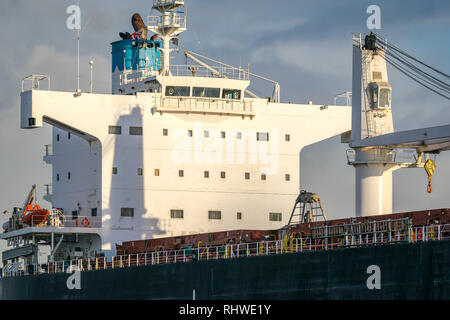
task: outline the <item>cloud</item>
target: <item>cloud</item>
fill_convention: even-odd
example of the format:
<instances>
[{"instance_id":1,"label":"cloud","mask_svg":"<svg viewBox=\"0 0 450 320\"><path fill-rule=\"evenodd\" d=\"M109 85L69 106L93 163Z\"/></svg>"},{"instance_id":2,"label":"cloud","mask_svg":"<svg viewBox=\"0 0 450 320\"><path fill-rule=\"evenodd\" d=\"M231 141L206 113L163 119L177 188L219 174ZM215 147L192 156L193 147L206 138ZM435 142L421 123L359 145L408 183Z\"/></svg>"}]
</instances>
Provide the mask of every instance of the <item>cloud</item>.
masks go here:
<instances>
[{"instance_id":1,"label":"cloud","mask_svg":"<svg viewBox=\"0 0 450 320\"><path fill-rule=\"evenodd\" d=\"M288 43L275 42L258 48L252 53L250 61L254 63L274 63L275 61L299 68L301 72L304 70L317 73L331 75L341 75L347 73L352 64L348 54L347 46L337 43L333 43L321 41L293 41Z\"/></svg>"},{"instance_id":2,"label":"cloud","mask_svg":"<svg viewBox=\"0 0 450 320\"><path fill-rule=\"evenodd\" d=\"M75 54L67 51L59 51L54 47L46 45L37 45L32 52L24 65L17 66L14 70L13 74L17 78L25 74L46 74L50 76L52 81L52 90L65 91L75 91L77 80L77 58ZM95 54L80 55L80 85L83 91L87 91L90 82L89 63L90 59L94 61L94 70L96 77L94 77L95 92L102 93L110 92L111 84L109 75L111 71L110 60L103 56Z\"/></svg>"}]
</instances>

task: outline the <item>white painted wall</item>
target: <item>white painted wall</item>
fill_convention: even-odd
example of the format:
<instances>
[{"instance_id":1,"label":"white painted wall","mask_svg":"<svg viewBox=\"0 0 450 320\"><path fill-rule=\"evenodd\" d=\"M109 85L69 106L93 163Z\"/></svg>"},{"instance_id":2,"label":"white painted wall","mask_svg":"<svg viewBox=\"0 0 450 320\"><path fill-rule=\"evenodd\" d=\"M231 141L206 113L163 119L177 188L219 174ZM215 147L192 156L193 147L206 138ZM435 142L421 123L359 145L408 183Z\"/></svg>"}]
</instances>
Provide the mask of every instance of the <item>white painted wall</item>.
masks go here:
<instances>
[{"instance_id":1,"label":"white painted wall","mask_svg":"<svg viewBox=\"0 0 450 320\"><path fill-rule=\"evenodd\" d=\"M62 141L54 142L52 204L71 212L79 201L85 213L100 200L98 214L103 222L102 240L104 250L114 250L114 244L129 240L242 228L249 229L272 229L281 227L288 221L295 199L299 192L299 171L300 151L305 146L349 130L351 119L350 107L330 106L323 108L319 105L273 104L263 99L253 99L254 118L228 115L193 113L152 113L154 93L139 93L133 96L89 94L74 97L73 92L29 91L22 93L22 127L27 127L27 118L36 117L36 125L41 127L43 118L57 120L58 125L65 130L77 129L86 134L83 139L66 140L67 132L61 133ZM129 126L143 126L143 136L129 136ZM170 219L170 209L184 209L184 219ZM222 220L208 220L208 210L222 210ZM120 216L121 207L135 208L134 218ZM108 134L108 125L121 125L122 135ZM282 222L269 221L269 212L282 212ZM256 132L269 132L269 141L256 141ZM220 136L220 131L226 131L226 138L213 139L214 129ZM62 172L62 181L55 182L55 172ZM236 139L235 131L243 131L242 140ZM73 178L68 182L65 175L70 169ZM210 138L203 138L203 130L209 130ZM112 175L112 167L118 167L118 175ZM137 169L143 167L143 176L137 176ZM236 212L242 212L242 220L236 220ZM267 172L266 181L261 180L261 172ZM226 178L221 180L220 171L226 171ZM193 138L187 136L187 130L193 130ZM178 170L184 170L184 177L178 177ZM209 170L209 178L205 179L202 173ZM245 172L250 172L250 180L245 180ZM285 141L285 134L290 134L290 142ZM154 176L154 169L159 169L160 175ZM163 129L168 129L168 136L163 136ZM191 158L190 164L179 160ZM285 174L290 174L290 181L285 181ZM261 156L262 149L269 151ZM238 145L244 143L243 148L239 150ZM61 131L55 128L54 135Z\"/></svg>"}]
</instances>

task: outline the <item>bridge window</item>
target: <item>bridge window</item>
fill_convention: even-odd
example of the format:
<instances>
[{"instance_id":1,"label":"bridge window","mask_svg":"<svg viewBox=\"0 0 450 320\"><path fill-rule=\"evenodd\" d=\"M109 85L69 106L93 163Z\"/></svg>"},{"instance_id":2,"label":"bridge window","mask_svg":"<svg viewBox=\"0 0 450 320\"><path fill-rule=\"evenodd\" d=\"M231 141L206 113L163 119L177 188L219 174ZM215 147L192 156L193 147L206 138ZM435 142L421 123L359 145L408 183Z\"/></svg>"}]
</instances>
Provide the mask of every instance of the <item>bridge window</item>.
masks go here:
<instances>
[{"instance_id":1,"label":"bridge window","mask_svg":"<svg viewBox=\"0 0 450 320\"><path fill-rule=\"evenodd\" d=\"M72 219L74 220L78 218L78 210L74 210L73 212L72 210Z\"/></svg>"},{"instance_id":2,"label":"bridge window","mask_svg":"<svg viewBox=\"0 0 450 320\"><path fill-rule=\"evenodd\" d=\"M198 87L194 87L193 90L193 96L196 97L202 97L215 98L219 98L220 96L220 88L212 88Z\"/></svg>"},{"instance_id":3,"label":"bridge window","mask_svg":"<svg viewBox=\"0 0 450 320\"><path fill-rule=\"evenodd\" d=\"M190 96L190 87L184 86L167 86L165 92L166 96Z\"/></svg>"},{"instance_id":4,"label":"bridge window","mask_svg":"<svg viewBox=\"0 0 450 320\"><path fill-rule=\"evenodd\" d=\"M170 211L170 215L172 219L183 219L184 217L184 211L182 210L176 209L174 209Z\"/></svg>"},{"instance_id":5,"label":"bridge window","mask_svg":"<svg viewBox=\"0 0 450 320\"><path fill-rule=\"evenodd\" d=\"M97 208L91 208L91 216L94 216L92 217L97 216Z\"/></svg>"},{"instance_id":6,"label":"bridge window","mask_svg":"<svg viewBox=\"0 0 450 320\"><path fill-rule=\"evenodd\" d=\"M227 99L237 99L237 100L241 98L241 90L231 89L223 89L222 98Z\"/></svg>"},{"instance_id":7,"label":"bridge window","mask_svg":"<svg viewBox=\"0 0 450 320\"><path fill-rule=\"evenodd\" d=\"M220 220L221 218L221 211L208 211L208 219L215 219Z\"/></svg>"}]
</instances>

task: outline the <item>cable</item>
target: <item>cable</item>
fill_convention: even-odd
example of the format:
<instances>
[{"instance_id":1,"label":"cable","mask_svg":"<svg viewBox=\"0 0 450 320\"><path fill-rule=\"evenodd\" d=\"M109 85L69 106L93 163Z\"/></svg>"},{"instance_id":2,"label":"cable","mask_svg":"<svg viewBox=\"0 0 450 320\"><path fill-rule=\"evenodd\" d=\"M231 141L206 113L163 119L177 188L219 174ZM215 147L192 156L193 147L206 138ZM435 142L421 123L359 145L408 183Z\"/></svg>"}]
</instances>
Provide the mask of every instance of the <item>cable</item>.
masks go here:
<instances>
[{"instance_id":1,"label":"cable","mask_svg":"<svg viewBox=\"0 0 450 320\"><path fill-rule=\"evenodd\" d=\"M378 51L387 62L402 73L416 82L437 94L445 98L450 100L450 85L427 72L423 70L413 63L407 60L407 58L417 62L438 73L448 78L449 76L442 72L432 67L413 57L397 47L387 42L381 35L376 34L375 42L381 47L384 47L384 50L380 50Z\"/></svg>"},{"instance_id":2,"label":"cable","mask_svg":"<svg viewBox=\"0 0 450 320\"><path fill-rule=\"evenodd\" d=\"M446 91L450 91L450 85L443 81L435 77L424 71L419 68L401 57L394 53L386 50L385 53L393 58L397 60L401 63L405 65L409 68L412 69L419 74L425 77L435 85Z\"/></svg>"},{"instance_id":3,"label":"cable","mask_svg":"<svg viewBox=\"0 0 450 320\"><path fill-rule=\"evenodd\" d=\"M400 58L387 52L386 53L386 54L395 59L401 63L405 65L411 69L416 71L416 75L419 77L425 77L424 81L428 82L431 85L440 90L442 90L446 92L446 93L450 93L450 86L447 84L439 80L435 80L434 76L433 78L432 76L430 80L430 75L421 70Z\"/></svg>"},{"instance_id":4,"label":"cable","mask_svg":"<svg viewBox=\"0 0 450 320\"><path fill-rule=\"evenodd\" d=\"M434 68L415 58L410 55L404 51L397 47L391 43L388 43L386 39L382 36L376 33L374 33L376 36L384 40L386 44L394 50L395 50L413 60L423 65L440 74L448 78L450 78L450 76Z\"/></svg>"},{"instance_id":5,"label":"cable","mask_svg":"<svg viewBox=\"0 0 450 320\"><path fill-rule=\"evenodd\" d=\"M446 91L449 91L450 87L450 85L443 81L437 78L422 70L413 64L403 58L397 54L386 49L385 53L398 61L403 64L407 67L413 70L417 73L425 77L435 85Z\"/></svg>"},{"instance_id":6,"label":"cable","mask_svg":"<svg viewBox=\"0 0 450 320\"><path fill-rule=\"evenodd\" d=\"M415 77L414 78L414 74L411 74L411 72L400 66L396 63L387 57L385 57L386 61L396 68L398 70L416 82L420 84L428 89L445 98L450 100L450 97L445 95L420 81Z\"/></svg>"},{"instance_id":7,"label":"cable","mask_svg":"<svg viewBox=\"0 0 450 320\"><path fill-rule=\"evenodd\" d=\"M389 58L385 56L384 57L388 63L389 63L398 70L402 73L416 82L430 90L443 97L449 100L450 100L450 96L447 96L441 93L426 85L418 80L412 75L407 71Z\"/></svg>"}]
</instances>

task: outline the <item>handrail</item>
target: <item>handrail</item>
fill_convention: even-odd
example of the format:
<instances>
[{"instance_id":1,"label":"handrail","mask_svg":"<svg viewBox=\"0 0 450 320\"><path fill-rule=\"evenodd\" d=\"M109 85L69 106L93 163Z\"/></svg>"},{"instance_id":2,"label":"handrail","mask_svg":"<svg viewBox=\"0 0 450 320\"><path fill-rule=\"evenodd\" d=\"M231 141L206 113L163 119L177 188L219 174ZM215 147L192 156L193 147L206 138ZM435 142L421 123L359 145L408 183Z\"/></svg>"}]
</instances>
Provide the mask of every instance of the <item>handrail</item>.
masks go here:
<instances>
[{"instance_id":1,"label":"handrail","mask_svg":"<svg viewBox=\"0 0 450 320\"><path fill-rule=\"evenodd\" d=\"M203 66L197 65L170 65L169 69L172 76L200 77L213 78L220 78L236 80L249 80L249 75L247 70L240 68L219 66L215 67L219 74L215 74ZM121 72L121 85L140 82L150 77L158 76L159 72L159 65L151 65L139 70L125 70Z\"/></svg>"},{"instance_id":2,"label":"handrail","mask_svg":"<svg viewBox=\"0 0 450 320\"><path fill-rule=\"evenodd\" d=\"M157 108L157 111L178 111L205 112L222 113L237 114L254 115L253 105L252 101L246 100L222 99L218 98L196 97L160 97L154 96L154 104Z\"/></svg>"},{"instance_id":3,"label":"handrail","mask_svg":"<svg viewBox=\"0 0 450 320\"><path fill-rule=\"evenodd\" d=\"M101 228L101 219L93 219L97 217L79 216L65 216L60 213L58 214L51 213L50 215L33 215L31 219L31 223L30 227L37 227L35 226L44 227L65 227L88 228ZM57 209L54 209L52 211L56 213Z\"/></svg>"},{"instance_id":4,"label":"handrail","mask_svg":"<svg viewBox=\"0 0 450 320\"><path fill-rule=\"evenodd\" d=\"M410 228L406 230L395 230L375 232L371 234L347 235L343 237L330 236L326 239L307 237L253 242L207 246L187 247L174 250L165 250L113 256L110 262L104 257L58 261L44 265L37 265L36 273L53 273L64 272L76 265L79 271L146 266L159 264L182 263L205 260L231 259L254 256L285 254L324 250L333 250L337 248L349 248L375 246L402 243L411 243L446 240L450 240L450 224L434 225ZM23 274L16 265L3 268L3 276L18 276ZM11 273L11 269L16 270Z\"/></svg>"}]
</instances>

